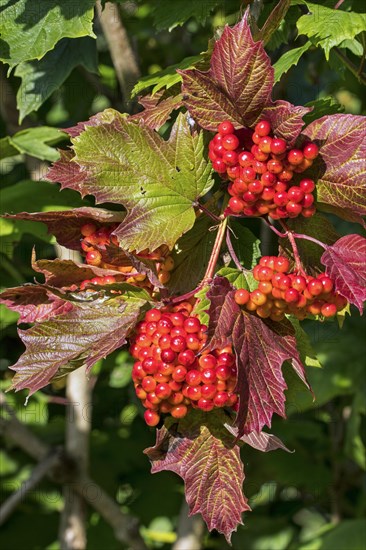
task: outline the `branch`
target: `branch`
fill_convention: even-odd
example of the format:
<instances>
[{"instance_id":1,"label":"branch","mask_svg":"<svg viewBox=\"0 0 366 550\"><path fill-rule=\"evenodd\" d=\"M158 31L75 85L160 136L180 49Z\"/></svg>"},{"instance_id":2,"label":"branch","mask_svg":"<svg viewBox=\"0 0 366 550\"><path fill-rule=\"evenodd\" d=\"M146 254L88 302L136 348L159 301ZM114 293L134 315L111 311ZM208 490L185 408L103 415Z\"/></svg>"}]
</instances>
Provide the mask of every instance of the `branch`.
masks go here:
<instances>
[{"instance_id":1,"label":"branch","mask_svg":"<svg viewBox=\"0 0 366 550\"><path fill-rule=\"evenodd\" d=\"M138 524L136 519L121 512L117 503L97 484L88 475L78 473L77 466L67 454L60 449L58 454L59 458L50 476L53 481L59 483L69 483L75 492L82 496L87 503L96 510L113 529L116 539L121 542L129 545L135 550L147 550L146 546L139 533ZM0 431L26 453L38 462L51 453L51 448L46 445L15 417L15 413L7 403L4 394L0 391L0 404L7 413L0 417Z\"/></svg>"},{"instance_id":2,"label":"branch","mask_svg":"<svg viewBox=\"0 0 366 550\"><path fill-rule=\"evenodd\" d=\"M91 427L91 389L83 369L77 369L67 376L66 394L68 401L66 412L66 441L65 446L67 454L78 464L79 474L86 475L89 459L89 438ZM65 504L61 516L59 531L59 537L61 550L83 550L87 545L86 528L86 508L84 499L73 490L72 486L66 484L63 489L64 499Z\"/></svg>"},{"instance_id":3,"label":"branch","mask_svg":"<svg viewBox=\"0 0 366 550\"><path fill-rule=\"evenodd\" d=\"M30 491L36 487L40 482L56 465L59 461L59 456L58 452L54 450L50 455L45 458L35 466L29 478L21 484L20 488L9 496L2 505L0 509L0 526L4 524L9 517Z\"/></svg>"},{"instance_id":4,"label":"branch","mask_svg":"<svg viewBox=\"0 0 366 550\"><path fill-rule=\"evenodd\" d=\"M200 515L189 516L189 508L184 498L181 508L178 522L177 539L172 548L172 550L201 550L202 546L202 540L204 533L204 523Z\"/></svg>"},{"instance_id":5,"label":"branch","mask_svg":"<svg viewBox=\"0 0 366 550\"><path fill-rule=\"evenodd\" d=\"M103 11L99 0L97 3L97 10L102 29L108 44L112 60L120 86L125 104L128 105L133 87L140 75L139 68L136 61L135 55L132 49L124 26L123 25L118 6L108 1Z\"/></svg>"},{"instance_id":6,"label":"branch","mask_svg":"<svg viewBox=\"0 0 366 550\"><path fill-rule=\"evenodd\" d=\"M336 54L343 63L358 80L361 84L366 85L366 74L363 72L359 72L359 68L337 47L332 48Z\"/></svg>"}]
</instances>

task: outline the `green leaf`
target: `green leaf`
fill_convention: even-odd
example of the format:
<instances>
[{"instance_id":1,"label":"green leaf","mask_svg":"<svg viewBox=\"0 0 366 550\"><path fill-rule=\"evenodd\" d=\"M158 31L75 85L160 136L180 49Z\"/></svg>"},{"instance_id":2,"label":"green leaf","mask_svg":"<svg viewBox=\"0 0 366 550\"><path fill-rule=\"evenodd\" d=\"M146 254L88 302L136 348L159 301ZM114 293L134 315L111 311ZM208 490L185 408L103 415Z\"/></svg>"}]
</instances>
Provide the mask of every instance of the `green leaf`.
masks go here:
<instances>
[{"instance_id":1,"label":"green leaf","mask_svg":"<svg viewBox=\"0 0 366 550\"><path fill-rule=\"evenodd\" d=\"M351 40L360 33L366 30L366 14L336 10L320 5L305 1L310 13L302 16L297 22L297 26L299 33L307 36L316 45L321 47L324 51L327 60L329 60L329 53L332 47L338 46L345 40Z\"/></svg>"},{"instance_id":2,"label":"green leaf","mask_svg":"<svg viewBox=\"0 0 366 550\"><path fill-rule=\"evenodd\" d=\"M231 230L230 235L230 240L235 253L242 266L247 269L251 269L258 263L258 259L261 257L260 240L246 227L241 224L239 220L231 218L229 222Z\"/></svg>"},{"instance_id":3,"label":"green leaf","mask_svg":"<svg viewBox=\"0 0 366 550\"><path fill-rule=\"evenodd\" d=\"M277 62L273 65L274 69L274 81L278 82L282 76L284 74L293 66L297 64L301 57L310 47L312 45L310 41L307 41L303 46L296 48L290 50L283 54Z\"/></svg>"},{"instance_id":4,"label":"green leaf","mask_svg":"<svg viewBox=\"0 0 366 550\"><path fill-rule=\"evenodd\" d=\"M306 544L299 546L299 550L332 550L344 548L348 550L360 550L364 548L364 543L366 536L365 522L361 519L351 519L347 520L342 520L338 525L336 524L332 529L327 531L323 536L317 536Z\"/></svg>"},{"instance_id":5,"label":"green leaf","mask_svg":"<svg viewBox=\"0 0 366 550\"><path fill-rule=\"evenodd\" d=\"M170 31L177 26L182 26L186 21L192 17L196 19L200 23L204 23L212 10L216 7L216 5L223 2L219 0L205 0L205 2L198 2L195 0L174 0L174 3L170 0L155 0L154 19L154 24L158 30L167 29Z\"/></svg>"},{"instance_id":6,"label":"green leaf","mask_svg":"<svg viewBox=\"0 0 366 550\"><path fill-rule=\"evenodd\" d=\"M290 321L293 326L295 330L295 336L297 343L297 348L300 354L300 357L303 364L308 367L316 367L321 368L322 366L317 357L315 351L312 347L309 337L302 327L297 319L293 317L290 317Z\"/></svg>"},{"instance_id":7,"label":"green leaf","mask_svg":"<svg viewBox=\"0 0 366 550\"><path fill-rule=\"evenodd\" d=\"M154 131L129 121L117 111L109 109L92 118L94 126L88 126L77 136L72 139L76 156L71 161L75 171L79 170L84 179L80 182L66 181L63 186L73 188L85 195L93 194L99 202L113 202L124 205L128 212L124 222L115 232L123 249L140 251L146 248L153 250L162 244L167 244L171 249L179 238L192 227L195 221L195 212L193 207L198 198L206 194L213 184L211 167L205 159L205 147L203 133L192 133L185 116L180 113L172 129L169 141L165 141ZM52 180L56 181L62 177L63 166L56 164L52 170Z\"/></svg>"},{"instance_id":8,"label":"green leaf","mask_svg":"<svg viewBox=\"0 0 366 550\"><path fill-rule=\"evenodd\" d=\"M222 267L216 274L217 276L224 277L237 289L244 288L251 291L257 288L258 282L254 278L251 271L240 271L239 269L228 267Z\"/></svg>"},{"instance_id":9,"label":"green leaf","mask_svg":"<svg viewBox=\"0 0 366 550\"><path fill-rule=\"evenodd\" d=\"M362 416L366 415L366 407L365 403L366 389L365 383L361 383L360 387L355 396L352 405L351 414L348 419L346 427L345 450L346 454L359 465L362 469L366 470L366 451L365 446L362 440Z\"/></svg>"},{"instance_id":10,"label":"green leaf","mask_svg":"<svg viewBox=\"0 0 366 550\"><path fill-rule=\"evenodd\" d=\"M21 123L25 116L33 111L37 111L39 108L54 91L59 89L75 67L82 66L87 70L91 72L97 72L97 59L96 42L87 36L83 38L75 39L66 38L57 43L54 49L46 54L40 61L23 62L16 67L15 76L21 77L22 81L17 93L17 105L20 112L19 118Z\"/></svg>"},{"instance_id":11,"label":"green leaf","mask_svg":"<svg viewBox=\"0 0 366 550\"><path fill-rule=\"evenodd\" d=\"M144 77L137 82L132 91L132 97L138 95L143 90L152 86L154 86L152 93L153 94L163 88L169 89L176 84L180 83L182 79L181 75L177 73L177 69L193 69L203 58L202 54L200 55L186 57L179 63L169 66L163 70Z\"/></svg>"},{"instance_id":12,"label":"green leaf","mask_svg":"<svg viewBox=\"0 0 366 550\"><path fill-rule=\"evenodd\" d=\"M60 157L58 151L50 146L67 139L66 135L61 131L55 128L46 126L39 126L39 127L24 129L12 136L8 136L0 140L0 159L19 154L26 154L42 160L57 161Z\"/></svg>"},{"instance_id":13,"label":"green leaf","mask_svg":"<svg viewBox=\"0 0 366 550\"><path fill-rule=\"evenodd\" d=\"M0 46L0 59L12 67L24 61L35 59L40 59L49 51L53 49L58 41L65 37L72 38L87 36L95 37L92 28L95 0L62 0L62 3L58 0L18 0L10 2L6 6L2 1L1 14L2 32Z\"/></svg>"},{"instance_id":14,"label":"green leaf","mask_svg":"<svg viewBox=\"0 0 366 550\"><path fill-rule=\"evenodd\" d=\"M174 269L171 274L171 278L167 285L172 293L182 294L196 287L202 279L205 273L213 246L217 232L213 230L215 222L203 214L195 222L194 226L177 242L172 255L174 259L175 265Z\"/></svg>"},{"instance_id":15,"label":"green leaf","mask_svg":"<svg viewBox=\"0 0 366 550\"><path fill-rule=\"evenodd\" d=\"M244 478L243 466L240 457L239 447L233 444L234 439L224 427L224 423L226 419L224 411L213 411L208 415L199 411L192 411L188 416L178 422L174 419L170 419L162 429L158 430L156 444L144 451L152 463L152 473L168 470L175 472L184 479L186 497L190 510L190 514L201 513L209 530L215 529L224 534L229 543L231 534L241 522L241 513L250 509L242 492L242 485Z\"/></svg>"},{"instance_id":16,"label":"green leaf","mask_svg":"<svg viewBox=\"0 0 366 550\"><path fill-rule=\"evenodd\" d=\"M312 108L312 111L304 115L304 121L306 126L315 120L327 115L338 113L342 113L344 111L344 107L336 100L333 97L329 96L327 97L323 97L305 104L306 107Z\"/></svg>"}]
</instances>

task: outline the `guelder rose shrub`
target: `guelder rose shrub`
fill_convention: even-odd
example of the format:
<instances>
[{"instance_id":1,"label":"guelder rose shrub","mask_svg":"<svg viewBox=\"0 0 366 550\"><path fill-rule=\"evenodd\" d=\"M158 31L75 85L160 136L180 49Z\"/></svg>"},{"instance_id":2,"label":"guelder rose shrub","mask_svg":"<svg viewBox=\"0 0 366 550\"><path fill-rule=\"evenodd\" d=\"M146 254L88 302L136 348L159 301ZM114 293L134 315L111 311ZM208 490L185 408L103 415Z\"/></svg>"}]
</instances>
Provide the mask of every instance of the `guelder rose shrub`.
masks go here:
<instances>
[{"instance_id":1,"label":"guelder rose shrub","mask_svg":"<svg viewBox=\"0 0 366 550\"><path fill-rule=\"evenodd\" d=\"M90 369L95 362L127 344L134 361L132 379L148 426L157 426L156 445L146 450L154 472L171 469L184 479L186 495L191 513L201 513L209 528L223 533L228 540L249 507L242 491L244 472L239 450L247 444L263 452L285 447L277 437L261 430L270 425L273 413L285 417L285 382L281 368L287 360L303 383L308 386L304 364L312 350L299 321L330 322L342 319L352 303L362 312L365 290L366 239L357 234L339 236L323 211L360 224L365 213L365 119L360 116L337 114L320 118L306 126L303 118L311 109L270 98L275 75L262 43L253 41L246 15L238 25L226 28L214 47L208 71L190 69L181 71L182 93L164 101L161 96L140 98L144 110L133 117L108 109L68 130L72 145L49 170L48 179L85 195L93 195L97 203L115 203L116 209L86 207L62 212L18 213L10 217L44 222L60 244L83 255L83 264L67 260L34 260L33 268L44 275L45 284L29 284L4 291L1 301L20 314L19 322L32 325L18 334L27 348L14 367L13 390L29 389L30 394L79 367ZM279 255L261 257L259 242L250 230L251 218L260 218L278 237ZM179 109L166 140L156 131Z\"/></svg>"}]
</instances>

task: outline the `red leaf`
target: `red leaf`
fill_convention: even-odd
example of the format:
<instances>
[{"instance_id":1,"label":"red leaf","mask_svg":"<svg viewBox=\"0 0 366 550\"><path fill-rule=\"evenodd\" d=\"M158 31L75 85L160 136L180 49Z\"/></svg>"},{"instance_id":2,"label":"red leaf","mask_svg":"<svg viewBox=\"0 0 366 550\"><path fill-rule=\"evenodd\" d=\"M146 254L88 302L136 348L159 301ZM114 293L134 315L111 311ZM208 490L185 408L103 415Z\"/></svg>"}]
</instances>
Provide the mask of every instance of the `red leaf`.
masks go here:
<instances>
[{"instance_id":1,"label":"red leaf","mask_svg":"<svg viewBox=\"0 0 366 550\"><path fill-rule=\"evenodd\" d=\"M225 415L222 410L207 414L196 411L192 411L188 416L176 423L170 422L168 426L157 431L157 438L155 446L144 451L152 462L152 473L168 470L175 472L184 479L186 497L191 514L200 513L207 524L209 530L215 529L225 535L226 539L230 542L231 535L242 522L241 518L243 511L251 510L242 492L242 485L244 478L243 466L240 457L239 447L234 444L234 439L223 426Z\"/></svg>"},{"instance_id":2,"label":"red leaf","mask_svg":"<svg viewBox=\"0 0 366 550\"><path fill-rule=\"evenodd\" d=\"M335 242L334 246L328 246L321 258L321 262L326 266L326 273L334 282L336 290L341 294L350 302L357 306L362 315L363 309L363 303L366 299L366 239L357 234L351 234L341 238Z\"/></svg>"},{"instance_id":3,"label":"red leaf","mask_svg":"<svg viewBox=\"0 0 366 550\"><path fill-rule=\"evenodd\" d=\"M337 114L329 116L325 116L313 122L304 130L303 134L320 145L320 155L314 165L317 182L317 200L341 218L362 223L360 216L366 215L366 119L362 116Z\"/></svg>"},{"instance_id":4,"label":"red leaf","mask_svg":"<svg viewBox=\"0 0 366 550\"><path fill-rule=\"evenodd\" d=\"M238 381L236 389L240 396L239 408L235 425L239 428L238 437L253 432L260 432L265 424L270 427L273 412L285 418L285 397L284 392L287 388L281 369L284 360L291 360L294 370L307 386L304 369L296 347L296 340L290 323L282 323L265 322L256 316L241 310L234 300L235 291L226 278L216 276L206 297L211 301L209 312L208 343L210 349L231 344L235 350L238 374Z\"/></svg>"},{"instance_id":5,"label":"red leaf","mask_svg":"<svg viewBox=\"0 0 366 550\"><path fill-rule=\"evenodd\" d=\"M177 96L173 95L164 98L165 90L162 90L154 94L149 94L138 98L139 103L144 107L143 111L129 117L130 120L142 121L149 128L153 130L157 130L166 122L170 119L172 111L181 107L182 105L182 95Z\"/></svg>"},{"instance_id":6,"label":"red leaf","mask_svg":"<svg viewBox=\"0 0 366 550\"><path fill-rule=\"evenodd\" d=\"M280 439L272 434L269 434L265 432L253 432L242 436L239 440L262 452L267 452L279 449L281 449L287 452L291 452L284 444ZM225 424L225 426L231 434L237 437L238 433L238 429L234 427L229 424Z\"/></svg>"},{"instance_id":7,"label":"red leaf","mask_svg":"<svg viewBox=\"0 0 366 550\"><path fill-rule=\"evenodd\" d=\"M230 120L236 128L244 126L251 127L261 118L269 119L277 136L286 138L292 145L300 132L303 125L302 116L311 110L304 107L296 107L286 101L280 101L272 102L271 97L274 80L274 71L269 58L264 49L262 41L254 42L250 30L247 11L242 20L234 28L225 27L222 36L215 44L211 59L210 71L204 72L197 69L189 69L178 71L183 79L182 90L184 103L192 116L206 130L216 131L218 124L224 120Z\"/></svg>"},{"instance_id":8,"label":"red leaf","mask_svg":"<svg viewBox=\"0 0 366 550\"><path fill-rule=\"evenodd\" d=\"M81 193L82 185L87 179L87 175L85 171L83 172L77 164L71 161L74 155L74 153L70 150L59 150L61 158L52 165L47 173L46 178L51 182L56 182L61 184L61 189L70 187Z\"/></svg>"},{"instance_id":9,"label":"red leaf","mask_svg":"<svg viewBox=\"0 0 366 550\"><path fill-rule=\"evenodd\" d=\"M40 285L27 284L21 287L9 288L0 294L0 301L10 309L19 313L18 323L32 323L45 321L57 315L65 314L73 308L72 304L54 295L47 289Z\"/></svg>"},{"instance_id":10,"label":"red leaf","mask_svg":"<svg viewBox=\"0 0 366 550\"><path fill-rule=\"evenodd\" d=\"M83 207L71 210L42 212L34 213L23 212L15 214L5 214L5 218L19 219L33 221L41 222L47 225L48 231L54 235L58 243L72 250L81 250L81 236L80 229L85 224L94 221L103 224L121 222L125 216L125 212L114 212L99 208L91 207Z\"/></svg>"},{"instance_id":11,"label":"red leaf","mask_svg":"<svg viewBox=\"0 0 366 550\"><path fill-rule=\"evenodd\" d=\"M133 306L127 306L123 301L122 297L107 300L73 303L70 310L52 318L38 323L26 331L22 330L18 331L20 338L26 346L26 350L15 365L9 368L16 371L11 388L17 390L29 388L31 394L43 387L53 380L60 378L72 371L84 365L89 369L99 360L126 343L126 334L134 325L137 319L142 302L136 300Z\"/></svg>"},{"instance_id":12,"label":"red leaf","mask_svg":"<svg viewBox=\"0 0 366 550\"><path fill-rule=\"evenodd\" d=\"M95 277L103 277L109 275L120 275L120 272L113 270L109 270L85 264L78 264L71 260L62 260L56 259L54 260L40 260L33 262L32 266L34 270L44 275L46 283L51 286L56 287L60 289L67 288L75 284L78 285L83 281Z\"/></svg>"}]
</instances>

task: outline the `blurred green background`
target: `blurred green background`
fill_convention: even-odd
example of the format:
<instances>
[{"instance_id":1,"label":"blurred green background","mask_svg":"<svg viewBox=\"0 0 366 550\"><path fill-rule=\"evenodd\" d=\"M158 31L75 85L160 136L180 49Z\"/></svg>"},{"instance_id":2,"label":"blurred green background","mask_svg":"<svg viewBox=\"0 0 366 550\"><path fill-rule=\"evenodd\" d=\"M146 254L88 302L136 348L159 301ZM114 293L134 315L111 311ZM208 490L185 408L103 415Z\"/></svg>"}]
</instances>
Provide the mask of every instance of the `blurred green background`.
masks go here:
<instances>
[{"instance_id":1,"label":"blurred green background","mask_svg":"<svg viewBox=\"0 0 366 550\"><path fill-rule=\"evenodd\" d=\"M334 323L304 324L324 369L308 368L308 375L316 397L315 401L290 371L286 372L291 389L287 395L288 420L275 419L271 432L279 436L294 453L280 451L264 454L247 447L242 449L246 478L244 489L252 509L232 539L234 549L257 550L363 550L366 539L364 518L366 514L365 469L366 382L365 377L365 327L357 311L353 310L341 330ZM139 518L145 540L151 548L170 549L175 542L179 516L184 497L182 481L172 473L150 474L150 464L142 449L154 444L154 430L147 428L142 418L142 411L130 383L131 364L127 352L119 350L93 368L92 430L90 439L91 475L120 505L121 509ZM130 43L136 54L141 75L151 75L207 50L208 41L224 23L235 24L247 3L238 0L191 2L150 0L117 2ZM31 112L18 127L15 99L21 85L19 67L6 79L7 65L1 65L3 104L0 131L5 136L33 126L68 127L107 107L134 110L136 105L122 96L108 45L97 18L94 25L97 41L90 40L87 66L76 66L36 112ZM303 54L297 66L291 67L275 86L274 96L298 104L323 100L317 104L329 112L365 114L366 96L364 87L332 49L328 62L322 49L313 45ZM53 144L65 142L49 129L44 141L48 146L43 154L39 152L42 140L23 145L27 153L35 147L38 159L22 154L6 157L1 162L1 212L40 211L80 206L82 202L78 194L70 191L59 193L56 185L34 181L41 177L49 160L57 158ZM30 492L3 527L1 547L5 550L57 550L59 515L64 503L61 488L44 480L40 486ZM58 252L43 226L26 222L1 221L0 244L3 289L34 280L35 275L30 266L32 247L36 247L37 257L54 258ZM64 387L63 383L50 386L34 395L25 409L25 392L7 395L20 420L50 445L63 444L65 428ZM0 456L2 472L2 500L6 499L30 474L34 463L8 439ZM16 332L17 315L1 307L1 389L9 387L12 374L7 367L16 361L23 349ZM271 39L266 49L275 63L285 53L305 44L306 36L297 37L296 22L305 10L295 2ZM89 511L87 533L89 550L116 550L124 547L117 542L109 525L94 511ZM343 44L342 50L356 66L364 54L365 31L351 43ZM229 547L221 535L204 533L202 549L224 549ZM340 234L361 231L357 226L332 218ZM362 2L345 0L340 9L363 12ZM278 2L263 2L259 26ZM40 85L51 85L48 79L40 76ZM334 6L335 0L318 4Z\"/></svg>"}]
</instances>

